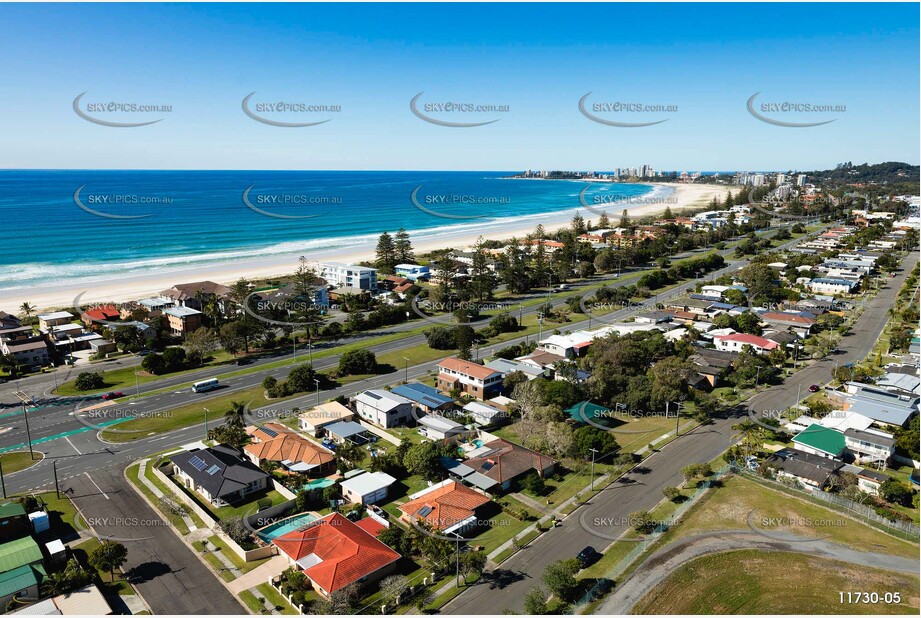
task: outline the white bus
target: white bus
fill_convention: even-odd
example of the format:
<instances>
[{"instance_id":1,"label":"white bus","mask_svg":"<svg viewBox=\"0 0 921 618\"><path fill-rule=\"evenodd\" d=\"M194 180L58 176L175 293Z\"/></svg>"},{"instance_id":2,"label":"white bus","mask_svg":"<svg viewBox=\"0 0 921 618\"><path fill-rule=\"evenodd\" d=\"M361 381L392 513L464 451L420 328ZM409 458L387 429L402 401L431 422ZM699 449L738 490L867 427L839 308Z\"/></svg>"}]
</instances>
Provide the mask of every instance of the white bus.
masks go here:
<instances>
[{"instance_id":1,"label":"white bus","mask_svg":"<svg viewBox=\"0 0 921 618\"><path fill-rule=\"evenodd\" d=\"M221 385L217 379L210 379L198 382L197 382L192 385L192 391L196 393L200 393L209 391L217 388Z\"/></svg>"}]
</instances>

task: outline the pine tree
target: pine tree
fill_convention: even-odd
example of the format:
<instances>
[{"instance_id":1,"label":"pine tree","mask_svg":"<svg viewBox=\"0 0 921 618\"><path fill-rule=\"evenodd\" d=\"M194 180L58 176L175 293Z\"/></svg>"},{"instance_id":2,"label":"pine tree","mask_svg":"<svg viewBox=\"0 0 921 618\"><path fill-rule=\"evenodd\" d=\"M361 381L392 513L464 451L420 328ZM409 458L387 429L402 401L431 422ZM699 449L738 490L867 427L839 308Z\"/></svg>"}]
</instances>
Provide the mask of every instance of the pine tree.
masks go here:
<instances>
[{"instance_id":1,"label":"pine tree","mask_svg":"<svg viewBox=\"0 0 921 618\"><path fill-rule=\"evenodd\" d=\"M415 263L415 257L409 235L402 226L396 233L394 246L396 254L397 263L410 264Z\"/></svg>"},{"instance_id":2,"label":"pine tree","mask_svg":"<svg viewBox=\"0 0 921 618\"><path fill-rule=\"evenodd\" d=\"M496 280L494 275L489 269L488 257L485 248L485 241L483 237L479 237L474 247L471 269L470 271L471 279L472 294L479 300L491 298L496 286Z\"/></svg>"},{"instance_id":3,"label":"pine tree","mask_svg":"<svg viewBox=\"0 0 921 618\"><path fill-rule=\"evenodd\" d=\"M571 221L571 229L574 236L578 236L582 234L586 233L586 225L584 220L577 210Z\"/></svg>"},{"instance_id":4,"label":"pine tree","mask_svg":"<svg viewBox=\"0 0 921 618\"><path fill-rule=\"evenodd\" d=\"M674 217L671 208L667 206L662 216L663 216L664 219L673 219Z\"/></svg>"},{"instance_id":5,"label":"pine tree","mask_svg":"<svg viewBox=\"0 0 921 618\"><path fill-rule=\"evenodd\" d=\"M627 209L623 209L621 217L619 227L624 228L630 228L631 222Z\"/></svg>"},{"instance_id":6,"label":"pine tree","mask_svg":"<svg viewBox=\"0 0 921 618\"><path fill-rule=\"evenodd\" d=\"M599 218L598 223L598 227L601 229L608 229L610 226L610 222L607 214L602 212Z\"/></svg>"},{"instance_id":7,"label":"pine tree","mask_svg":"<svg viewBox=\"0 0 921 618\"><path fill-rule=\"evenodd\" d=\"M385 273L393 273L397 263L397 255L393 238L387 231L380 235L376 250L376 267Z\"/></svg>"}]
</instances>

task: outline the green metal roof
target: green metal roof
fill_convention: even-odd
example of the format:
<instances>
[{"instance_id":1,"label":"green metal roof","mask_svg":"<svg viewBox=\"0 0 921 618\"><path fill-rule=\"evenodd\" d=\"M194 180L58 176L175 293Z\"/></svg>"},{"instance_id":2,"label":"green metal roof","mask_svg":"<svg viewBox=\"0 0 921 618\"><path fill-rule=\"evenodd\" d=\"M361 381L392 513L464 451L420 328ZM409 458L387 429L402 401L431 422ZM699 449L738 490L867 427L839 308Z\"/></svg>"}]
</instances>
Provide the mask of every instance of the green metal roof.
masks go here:
<instances>
[{"instance_id":1,"label":"green metal roof","mask_svg":"<svg viewBox=\"0 0 921 618\"><path fill-rule=\"evenodd\" d=\"M41 551L38 545L32 537L26 537L12 541L0 545L0 573L11 571L20 567L36 563L41 564L43 559Z\"/></svg>"},{"instance_id":2,"label":"green metal roof","mask_svg":"<svg viewBox=\"0 0 921 618\"><path fill-rule=\"evenodd\" d=\"M22 505L16 502L8 502L0 505L0 518L7 518L26 514Z\"/></svg>"},{"instance_id":3,"label":"green metal roof","mask_svg":"<svg viewBox=\"0 0 921 618\"><path fill-rule=\"evenodd\" d=\"M835 430L824 427L818 424L812 424L792 439L794 443L801 444L824 452L834 456L839 455L846 447L844 434Z\"/></svg>"},{"instance_id":4,"label":"green metal roof","mask_svg":"<svg viewBox=\"0 0 921 618\"><path fill-rule=\"evenodd\" d=\"M42 570L36 569L29 565L25 565L0 574L0 598L11 595L35 585L39 584L44 574Z\"/></svg>"}]
</instances>

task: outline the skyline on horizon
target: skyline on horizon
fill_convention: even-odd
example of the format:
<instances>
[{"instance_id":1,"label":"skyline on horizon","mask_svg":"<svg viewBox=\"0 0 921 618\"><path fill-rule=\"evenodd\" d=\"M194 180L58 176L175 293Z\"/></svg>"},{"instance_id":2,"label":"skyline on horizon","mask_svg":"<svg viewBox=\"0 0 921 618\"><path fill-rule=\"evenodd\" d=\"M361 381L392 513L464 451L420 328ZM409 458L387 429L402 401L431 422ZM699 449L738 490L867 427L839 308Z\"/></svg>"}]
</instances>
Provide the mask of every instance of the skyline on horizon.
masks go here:
<instances>
[{"instance_id":1,"label":"skyline on horizon","mask_svg":"<svg viewBox=\"0 0 921 618\"><path fill-rule=\"evenodd\" d=\"M875 163L897 161L918 165L918 5L859 3L830 7L821 4L681 5L366 5L343 20L349 5L2 5L0 12L10 27L0 51L11 62L1 89L9 109L0 122L6 146L0 154L2 169L505 171L549 169L588 171L649 163L656 169L682 171L802 171L830 169L842 161ZM169 112L108 115L86 111L89 106L112 101L170 106ZM273 101L324 105L335 111L295 113L256 112ZM502 111L446 114L426 109L441 102L481 103ZM831 106L841 111L805 113L771 112L778 101ZM253 91L252 113L279 122L327 122L315 126L283 127L248 118L240 103ZM75 113L75 105L98 119L160 121L137 127L100 126ZM613 113L603 107L612 102L659 106L666 111ZM811 127L776 126L784 122L833 122ZM438 126L438 122L487 123L477 127ZM604 121L650 124L642 127L608 126ZM415 110L409 103L423 92Z\"/></svg>"}]
</instances>

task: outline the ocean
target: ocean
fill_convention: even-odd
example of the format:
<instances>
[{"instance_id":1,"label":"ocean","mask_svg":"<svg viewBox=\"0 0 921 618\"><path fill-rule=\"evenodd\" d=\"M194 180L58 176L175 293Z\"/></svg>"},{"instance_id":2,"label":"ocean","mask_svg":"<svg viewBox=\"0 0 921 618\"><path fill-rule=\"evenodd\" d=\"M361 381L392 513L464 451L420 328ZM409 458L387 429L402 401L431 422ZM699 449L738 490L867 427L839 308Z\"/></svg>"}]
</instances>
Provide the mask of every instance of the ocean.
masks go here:
<instances>
[{"instance_id":1,"label":"ocean","mask_svg":"<svg viewBox=\"0 0 921 618\"><path fill-rule=\"evenodd\" d=\"M204 266L288 254L309 256L311 252L364 245L384 231L408 230L413 238L431 238L465 229L489 237L511 222L535 225L548 213L580 208L580 199L598 205L615 220L632 199L670 193L671 189L637 184L587 183L563 180L509 179L514 172L278 171L150 171L0 170L0 219L4 233L0 251L0 291L105 280L180 267ZM597 219L597 213L582 211L585 219Z\"/></svg>"}]
</instances>

